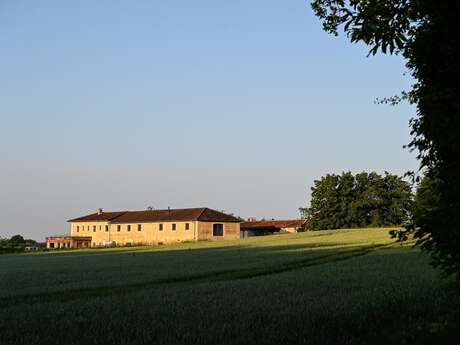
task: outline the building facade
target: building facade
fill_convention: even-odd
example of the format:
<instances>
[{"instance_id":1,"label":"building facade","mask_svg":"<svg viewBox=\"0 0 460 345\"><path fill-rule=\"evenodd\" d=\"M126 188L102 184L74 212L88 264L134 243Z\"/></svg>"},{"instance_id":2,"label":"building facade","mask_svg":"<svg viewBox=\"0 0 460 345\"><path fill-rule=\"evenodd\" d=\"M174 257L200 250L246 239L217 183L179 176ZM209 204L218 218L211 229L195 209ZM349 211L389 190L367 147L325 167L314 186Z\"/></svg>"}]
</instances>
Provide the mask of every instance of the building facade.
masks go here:
<instances>
[{"instance_id":1,"label":"building facade","mask_svg":"<svg viewBox=\"0 0 460 345\"><path fill-rule=\"evenodd\" d=\"M70 238L74 239L83 238L90 238L90 247L116 245L147 245L188 241L207 240L232 240L240 238L240 220L233 216L208 208L192 208L190 209L175 209L136 211L104 212L101 208L96 213L69 220L71 233ZM75 247L70 243L71 248ZM56 238L52 238L56 243Z\"/></svg>"}]
</instances>

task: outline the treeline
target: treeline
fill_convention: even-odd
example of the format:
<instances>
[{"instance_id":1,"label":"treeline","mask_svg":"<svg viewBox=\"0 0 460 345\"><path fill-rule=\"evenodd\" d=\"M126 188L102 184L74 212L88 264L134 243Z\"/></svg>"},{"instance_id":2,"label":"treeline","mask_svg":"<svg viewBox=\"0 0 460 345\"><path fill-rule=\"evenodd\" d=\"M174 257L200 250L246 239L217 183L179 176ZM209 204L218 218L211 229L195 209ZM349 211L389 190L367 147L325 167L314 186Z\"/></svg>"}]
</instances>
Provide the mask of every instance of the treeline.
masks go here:
<instances>
[{"instance_id":1,"label":"treeline","mask_svg":"<svg viewBox=\"0 0 460 345\"><path fill-rule=\"evenodd\" d=\"M0 238L0 253L11 253L23 251L27 247L39 247L40 245L39 243L31 239L24 239L23 236L19 235L15 235L8 239Z\"/></svg>"},{"instance_id":2,"label":"treeline","mask_svg":"<svg viewBox=\"0 0 460 345\"><path fill-rule=\"evenodd\" d=\"M329 174L316 181L311 189L311 198L310 207L301 209L303 216L309 220L309 227L313 230L364 227L378 227L404 224L409 219L413 197L410 185L400 177L387 172L382 176L375 172L364 172L354 175L350 172L345 172L340 175Z\"/></svg>"}]
</instances>

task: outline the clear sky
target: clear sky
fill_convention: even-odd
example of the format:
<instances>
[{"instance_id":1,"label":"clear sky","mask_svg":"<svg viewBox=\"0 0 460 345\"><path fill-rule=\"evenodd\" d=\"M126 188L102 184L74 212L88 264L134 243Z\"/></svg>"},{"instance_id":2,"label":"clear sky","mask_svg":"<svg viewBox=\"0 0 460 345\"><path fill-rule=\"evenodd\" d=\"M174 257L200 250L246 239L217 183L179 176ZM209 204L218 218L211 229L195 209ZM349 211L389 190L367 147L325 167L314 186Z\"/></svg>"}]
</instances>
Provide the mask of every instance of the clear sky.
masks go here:
<instances>
[{"instance_id":1,"label":"clear sky","mask_svg":"<svg viewBox=\"0 0 460 345\"><path fill-rule=\"evenodd\" d=\"M142 210L150 205L156 208L207 206L245 217L285 218L299 216L298 208L307 204L313 180L327 173L370 170L400 174L417 167L414 155L401 147L410 141L408 123L415 110L408 105L393 107L374 104L375 97L393 96L411 84L401 58L385 56L366 58L368 47L350 44L344 36L336 38L325 33L305 0L284 1L274 0L117 1L3 0L0 4L0 122L0 238L19 233L42 241L46 235L65 233L68 229L66 219L93 212L99 207L109 210Z\"/></svg>"}]
</instances>

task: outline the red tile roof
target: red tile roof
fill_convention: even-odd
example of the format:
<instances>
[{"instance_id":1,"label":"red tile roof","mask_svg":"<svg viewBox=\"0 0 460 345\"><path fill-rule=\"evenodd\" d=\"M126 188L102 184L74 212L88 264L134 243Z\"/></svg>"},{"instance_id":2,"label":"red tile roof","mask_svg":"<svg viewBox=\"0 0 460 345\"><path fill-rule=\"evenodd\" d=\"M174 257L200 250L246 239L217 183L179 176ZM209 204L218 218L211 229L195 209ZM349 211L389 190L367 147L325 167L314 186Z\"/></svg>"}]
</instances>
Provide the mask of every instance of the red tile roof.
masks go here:
<instances>
[{"instance_id":1,"label":"red tile roof","mask_svg":"<svg viewBox=\"0 0 460 345\"><path fill-rule=\"evenodd\" d=\"M208 208L190 208L186 209L175 209L153 210L136 211L108 212L96 213L81 217L69 220L68 222L108 221L112 223L128 223L172 221L202 221L225 222L240 222L239 218Z\"/></svg>"},{"instance_id":2,"label":"red tile roof","mask_svg":"<svg viewBox=\"0 0 460 345\"><path fill-rule=\"evenodd\" d=\"M298 228L303 226L306 224L306 220L302 219L297 219L293 220L280 220L260 221L242 222L240 226L242 230L247 229L255 230L260 229L270 229L293 228Z\"/></svg>"},{"instance_id":3,"label":"red tile roof","mask_svg":"<svg viewBox=\"0 0 460 345\"><path fill-rule=\"evenodd\" d=\"M121 211L117 212L108 212L96 213L80 217L73 219L67 221L69 222L78 222L105 221L110 221L126 213L126 211Z\"/></svg>"}]
</instances>

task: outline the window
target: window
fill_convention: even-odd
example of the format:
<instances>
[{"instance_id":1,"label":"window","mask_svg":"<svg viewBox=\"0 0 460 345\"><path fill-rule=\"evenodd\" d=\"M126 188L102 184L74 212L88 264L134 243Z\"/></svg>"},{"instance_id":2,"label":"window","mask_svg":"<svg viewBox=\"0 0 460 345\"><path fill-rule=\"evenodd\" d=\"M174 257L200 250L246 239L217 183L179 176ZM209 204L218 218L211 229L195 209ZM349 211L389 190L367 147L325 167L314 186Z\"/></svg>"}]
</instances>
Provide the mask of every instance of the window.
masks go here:
<instances>
[{"instance_id":1,"label":"window","mask_svg":"<svg viewBox=\"0 0 460 345\"><path fill-rule=\"evenodd\" d=\"M187 232L190 228L190 224L189 223L185 223L185 229Z\"/></svg>"},{"instance_id":2,"label":"window","mask_svg":"<svg viewBox=\"0 0 460 345\"><path fill-rule=\"evenodd\" d=\"M79 226L77 226L76 229L77 232L79 232Z\"/></svg>"},{"instance_id":3,"label":"window","mask_svg":"<svg viewBox=\"0 0 460 345\"><path fill-rule=\"evenodd\" d=\"M137 230L140 231L142 230L142 225L140 224L137 225Z\"/></svg>"},{"instance_id":4,"label":"window","mask_svg":"<svg viewBox=\"0 0 460 345\"><path fill-rule=\"evenodd\" d=\"M131 230L131 225L127 225L127 231L130 232Z\"/></svg>"},{"instance_id":5,"label":"window","mask_svg":"<svg viewBox=\"0 0 460 345\"><path fill-rule=\"evenodd\" d=\"M172 231L176 231L176 224L172 224Z\"/></svg>"},{"instance_id":6,"label":"window","mask_svg":"<svg viewBox=\"0 0 460 345\"><path fill-rule=\"evenodd\" d=\"M88 225L87 227L87 231L90 231L90 226Z\"/></svg>"},{"instance_id":7,"label":"window","mask_svg":"<svg viewBox=\"0 0 460 345\"><path fill-rule=\"evenodd\" d=\"M213 224L213 236L223 236L223 224Z\"/></svg>"},{"instance_id":8,"label":"window","mask_svg":"<svg viewBox=\"0 0 460 345\"><path fill-rule=\"evenodd\" d=\"M96 226L94 224L93 228L93 232L96 232Z\"/></svg>"},{"instance_id":9,"label":"window","mask_svg":"<svg viewBox=\"0 0 460 345\"><path fill-rule=\"evenodd\" d=\"M163 224L159 224L159 231L163 231Z\"/></svg>"},{"instance_id":10,"label":"window","mask_svg":"<svg viewBox=\"0 0 460 345\"><path fill-rule=\"evenodd\" d=\"M120 232L121 230L121 225L117 225L117 232Z\"/></svg>"},{"instance_id":11,"label":"window","mask_svg":"<svg viewBox=\"0 0 460 345\"><path fill-rule=\"evenodd\" d=\"M99 231L101 231L102 230L102 226L100 224L99 226Z\"/></svg>"},{"instance_id":12,"label":"window","mask_svg":"<svg viewBox=\"0 0 460 345\"><path fill-rule=\"evenodd\" d=\"M108 232L109 230L109 226L107 225L105 225L105 231Z\"/></svg>"}]
</instances>

